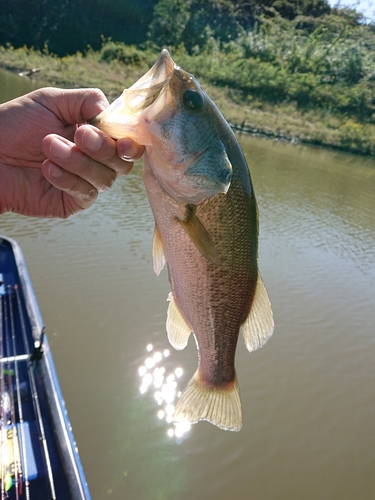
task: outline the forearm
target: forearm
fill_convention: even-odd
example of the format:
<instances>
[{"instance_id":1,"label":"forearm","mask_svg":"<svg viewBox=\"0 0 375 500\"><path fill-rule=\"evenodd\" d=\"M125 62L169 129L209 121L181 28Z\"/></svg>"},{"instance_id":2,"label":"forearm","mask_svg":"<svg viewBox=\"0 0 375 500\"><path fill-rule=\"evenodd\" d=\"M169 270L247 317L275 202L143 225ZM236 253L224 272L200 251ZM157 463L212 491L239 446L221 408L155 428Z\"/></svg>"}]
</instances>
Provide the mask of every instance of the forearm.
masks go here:
<instances>
[{"instance_id":1,"label":"forearm","mask_svg":"<svg viewBox=\"0 0 375 500\"><path fill-rule=\"evenodd\" d=\"M12 209L9 203L10 195L13 191L13 186L12 186L9 178L9 174L8 170L13 167L8 167L0 164L0 215L12 210Z\"/></svg>"},{"instance_id":2,"label":"forearm","mask_svg":"<svg viewBox=\"0 0 375 500\"><path fill-rule=\"evenodd\" d=\"M19 112L23 109L22 97L0 104L0 214L15 210L17 183L17 172L21 164L20 153L22 154L22 148L25 144L24 133L22 125L18 119Z\"/></svg>"}]
</instances>

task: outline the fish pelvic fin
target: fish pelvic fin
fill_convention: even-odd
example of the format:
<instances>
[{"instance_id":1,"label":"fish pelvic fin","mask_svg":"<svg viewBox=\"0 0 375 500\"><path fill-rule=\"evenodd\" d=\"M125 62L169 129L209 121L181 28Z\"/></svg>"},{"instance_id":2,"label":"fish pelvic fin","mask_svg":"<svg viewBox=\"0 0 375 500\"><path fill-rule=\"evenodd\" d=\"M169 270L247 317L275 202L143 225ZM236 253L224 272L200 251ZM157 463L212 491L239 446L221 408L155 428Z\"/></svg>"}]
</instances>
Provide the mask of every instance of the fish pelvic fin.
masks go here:
<instances>
[{"instance_id":1,"label":"fish pelvic fin","mask_svg":"<svg viewBox=\"0 0 375 500\"><path fill-rule=\"evenodd\" d=\"M215 246L215 245L207 231L199 219L194 212L194 208L188 205L188 211L187 218L184 220L177 218L177 220L189 236L192 241L203 256L214 264L219 266L219 254Z\"/></svg>"},{"instance_id":2,"label":"fish pelvic fin","mask_svg":"<svg viewBox=\"0 0 375 500\"><path fill-rule=\"evenodd\" d=\"M155 223L154 231L152 247L153 263L153 268L156 275L158 276L164 267L166 262L164 254L163 243L160 231L156 223Z\"/></svg>"},{"instance_id":3,"label":"fish pelvic fin","mask_svg":"<svg viewBox=\"0 0 375 500\"><path fill-rule=\"evenodd\" d=\"M199 377L199 367L176 405L174 416L174 422L183 422L196 423L201 420L205 420L224 430L239 431L242 426L242 412L237 375L232 382L223 387L214 387L206 385Z\"/></svg>"},{"instance_id":4,"label":"fish pelvic fin","mask_svg":"<svg viewBox=\"0 0 375 500\"><path fill-rule=\"evenodd\" d=\"M172 293L170 292L167 300L170 301L168 309L167 314L166 328L169 342L176 350L181 350L185 348L192 330L186 322L180 312L177 306L173 297Z\"/></svg>"},{"instance_id":5,"label":"fish pelvic fin","mask_svg":"<svg viewBox=\"0 0 375 500\"><path fill-rule=\"evenodd\" d=\"M258 274L257 282L254 296L251 308L248 317L242 325L240 329L242 333L247 349L251 352L263 346L273 334L274 328L274 323L272 310L268 294L260 274Z\"/></svg>"}]
</instances>

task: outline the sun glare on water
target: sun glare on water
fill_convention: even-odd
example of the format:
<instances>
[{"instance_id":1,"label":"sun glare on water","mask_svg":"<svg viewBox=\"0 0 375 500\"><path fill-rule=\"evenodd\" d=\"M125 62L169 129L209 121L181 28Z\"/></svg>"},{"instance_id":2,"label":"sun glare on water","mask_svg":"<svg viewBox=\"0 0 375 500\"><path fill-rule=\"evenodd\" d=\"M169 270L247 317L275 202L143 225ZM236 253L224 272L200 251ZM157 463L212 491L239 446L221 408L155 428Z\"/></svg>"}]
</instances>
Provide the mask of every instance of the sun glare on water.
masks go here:
<instances>
[{"instance_id":1,"label":"sun glare on water","mask_svg":"<svg viewBox=\"0 0 375 500\"><path fill-rule=\"evenodd\" d=\"M168 373L162 362L170 355L170 351L166 348L163 352L155 351L152 344L148 344L146 348L147 352L147 356L143 364L139 367L138 372L141 379L141 384L139 388L142 395L148 392L153 393L154 398L159 408L156 414L157 418L165 421L168 426L167 435L171 438L187 438L192 425L188 423L173 423L173 416L175 409L175 404L177 400L181 395L179 388L179 380L183 373L183 369L179 367Z\"/></svg>"}]
</instances>

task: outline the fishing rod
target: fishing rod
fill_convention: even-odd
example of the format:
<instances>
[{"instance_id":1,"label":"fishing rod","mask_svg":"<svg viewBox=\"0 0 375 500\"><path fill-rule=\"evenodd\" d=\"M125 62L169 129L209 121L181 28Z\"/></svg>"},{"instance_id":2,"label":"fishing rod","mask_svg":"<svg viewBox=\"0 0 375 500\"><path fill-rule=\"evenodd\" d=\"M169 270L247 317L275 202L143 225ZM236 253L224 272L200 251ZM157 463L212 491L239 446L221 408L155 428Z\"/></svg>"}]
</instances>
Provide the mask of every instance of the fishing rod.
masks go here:
<instances>
[{"instance_id":1,"label":"fishing rod","mask_svg":"<svg viewBox=\"0 0 375 500\"><path fill-rule=\"evenodd\" d=\"M9 420L10 422L11 434L7 430L8 446L10 439L12 443L13 459L13 464L9 464L7 472L4 477L5 486L5 490L9 489L12 482L12 475L14 478L15 496L17 500L19 500L20 489L19 474L19 470L20 466L19 462L18 443L18 437L15 416L15 410L13 389L12 370L10 358L11 354L10 337L11 339L11 326L10 319L12 303L11 302L11 288L8 284L4 298L4 328L5 344L7 355L6 366L7 364L7 386L10 406L9 407Z\"/></svg>"},{"instance_id":2,"label":"fishing rod","mask_svg":"<svg viewBox=\"0 0 375 500\"><path fill-rule=\"evenodd\" d=\"M0 423L1 445L1 456L0 454L1 462L1 500L4 500L5 496L4 474L4 454L5 444L3 427L5 424L5 413L4 378L4 370L3 365L1 362L0 379L0 398L1 408ZM3 296L3 286L2 275L0 281L0 344L0 359L4 358L3 357Z\"/></svg>"},{"instance_id":3,"label":"fishing rod","mask_svg":"<svg viewBox=\"0 0 375 500\"><path fill-rule=\"evenodd\" d=\"M27 463L26 456L26 442L24 430L24 423L22 403L22 399L20 382L19 373L16 338L16 332L13 307L10 307L10 316L11 324L12 340L13 354L15 359L14 364L15 379L17 395L17 402L19 421L19 425L21 441L22 451L22 456L24 457L23 470L20 467L20 490L22 494L23 480L25 485L26 500L30 499ZM18 288L16 284L14 287L14 292L10 300L13 302L13 299Z\"/></svg>"},{"instance_id":4,"label":"fishing rod","mask_svg":"<svg viewBox=\"0 0 375 500\"><path fill-rule=\"evenodd\" d=\"M41 410L34 373L35 363L31 360L40 358L41 342L39 348L30 349L22 304L19 289L16 284L12 290L11 285L1 288L2 276L0 272L0 383L1 419L0 423L1 445L1 500L6 500L9 496L9 491L12 487L12 498L30 500L30 485L28 471L28 457L25 431L24 427L23 396L21 388L19 362L28 362L27 371L35 415L37 419L39 438L49 489L49 496L50 500L56 500L56 496L50 456L47 444ZM19 335L16 334L19 327L16 323L16 317L17 311L19 315L20 327ZM16 424L16 408L18 413L18 419ZM21 445L22 455L19 453ZM19 348L23 349L20 355Z\"/></svg>"},{"instance_id":5,"label":"fishing rod","mask_svg":"<svg viewBox=\"0 0 375 500\"><path fill-rule=\"evenodd\" d=\"M32 359L34 359L36 349L40 351L43 338L43 331L41 334L41 338L38 347L34 349L33 353L30 351L27 339L27 331L20 297L19 288L15 286L15 293L17 301L18 311L20 318L21 326L21 330L25 347L26 354L28 355L28 372L31 389L34 408L36 414L39 427L40 437L47 474L51 497L51 500L57 500L51 462L45 432L40 405L34 373L34 366Z\"/></svg>"}]
</instances>

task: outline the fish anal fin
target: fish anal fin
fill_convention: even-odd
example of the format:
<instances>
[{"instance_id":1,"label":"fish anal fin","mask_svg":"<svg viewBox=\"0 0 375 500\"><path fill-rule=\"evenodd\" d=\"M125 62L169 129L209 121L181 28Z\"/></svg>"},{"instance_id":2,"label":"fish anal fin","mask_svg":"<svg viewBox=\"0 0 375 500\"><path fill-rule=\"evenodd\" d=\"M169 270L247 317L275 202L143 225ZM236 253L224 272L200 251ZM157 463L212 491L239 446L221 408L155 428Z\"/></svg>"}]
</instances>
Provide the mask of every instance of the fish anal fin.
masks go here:
<instances>
[{"instance_id":1,"label":"fish anal fin","mask_svg":"<svg viewBox=\"0 0 375 500\"><path fill-rule=\"evenodd\" d=\"M273 315L269 298L261 276L258 273L258 278L251 308L248 317L242 325L240 329L242 333L247 349L251 352L263 346L273 334L274 324Z\"/></svg>"},{"instance_id":2,"label":"fish anal fin","mask_svg":"<svg viewBox=\"0 0 375 500\"><path fill-rule=\"evenodd\" d=\"M153 261L153 269L158 277L164 267L166 262L164 254L163 245L161 234L157 224L155 224L153 239L152 249Z\"/></svg>"},{"instance_id":3,"label":"fish anal fin","mask_svg":"<svg viewBox=\"0 0 375 500\"><path fill-rule=\"evenodd\" d=\"M195 214L193 208L188 208L188 214L186 219L184 220L177 218L177 220L189 236L192 241L203 256L214 264L219 266L219 255L214 243L211 238L207 231L199 219Z\"/></svg>"},{"instance_id":4,"label":"fish anal fin","mask_svg":"<svg viewBox=\"0 0 375 500\"><path fill-rule=\"evenodd\" d=\"M177 402L173 419L175 423L183 422L187 422L191 424L196 423L201 420L205 420L224 430L239 431L242 426L242 411L237 377L223 388L209 386L200 380L199 367L181 397Z\"/></svg>"},{"instance_id":5,"label":"fish anal fin","mask_svg":"<svg viewBox=\"0 0 375 500\"><path fill-rule=\"evenodd\" d=\"M181 350L185 348L188 342L189 337L192 331L182 316L177 306L173 297L172 293L169 293L168 300L170 301L167 314L166 328L169 342L176 350Z\"/></svg>"}]
</instances>

